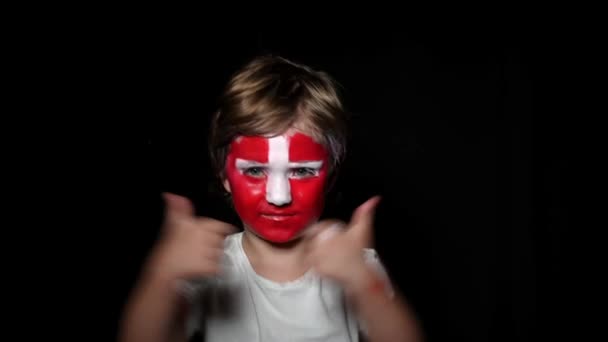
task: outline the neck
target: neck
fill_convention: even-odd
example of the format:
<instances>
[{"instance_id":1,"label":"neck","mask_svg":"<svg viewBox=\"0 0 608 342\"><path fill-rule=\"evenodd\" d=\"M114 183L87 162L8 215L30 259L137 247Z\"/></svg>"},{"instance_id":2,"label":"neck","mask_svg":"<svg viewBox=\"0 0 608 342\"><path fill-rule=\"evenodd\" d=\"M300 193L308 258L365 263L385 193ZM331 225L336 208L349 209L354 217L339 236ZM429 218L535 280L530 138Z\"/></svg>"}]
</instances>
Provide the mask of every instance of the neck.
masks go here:
<instances>
[{"instance_id":1,"label":"neck","mask_svg":"<svg viewBox=\"0 0 608 342\"><path fill-rule=\"evenodd\" d=\"M285 243L275 243L265 240L253 233L249 229L245 229L243 235L243 249L255 271L260 275L272 280L279 281L288 281L293 280L301 276L308 270L309 266L306 260L306 254L304 240L301 238Z\"/></svg>"}]
</instances>

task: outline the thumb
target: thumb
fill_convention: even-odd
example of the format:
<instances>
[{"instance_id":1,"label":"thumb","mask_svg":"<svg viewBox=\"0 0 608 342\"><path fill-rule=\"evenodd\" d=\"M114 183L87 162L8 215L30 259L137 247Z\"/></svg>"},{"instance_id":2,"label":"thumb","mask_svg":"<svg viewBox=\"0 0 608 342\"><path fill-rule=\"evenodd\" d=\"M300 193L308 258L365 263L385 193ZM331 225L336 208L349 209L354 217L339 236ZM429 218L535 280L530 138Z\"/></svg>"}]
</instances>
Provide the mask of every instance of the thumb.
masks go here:
<instances>
[{"instance_id":1,"label":"thumb","mask_svg":"<svg viewBox=\"0 0 608 342\"><path fill-rule=\"evenodd\" d=\"M188 198L174 194L170 193L163 193L163 197L167 206L165 210L167 219L173 219L186 218L194 216L195 211L193 206L191 202Z\"/></svg>"},{"instance_id":2,"label":"thumb","mask_svg":"<svg viewBox=\"0 0 608 342\"><path fill-rule=\"evenodd\" d=\"M341 221L334 219L328 219L316 223L307 230L304 237L308 245L316 245L324 241L328 240L343 230L345 223Z\"/></svg>"},{"instance_id":3,"label":"thumb","mask_svg":"<svg viewBox=\"0 0 608 342\"><path fill-rule=\"evenodd\" d=\"M374 196L359 206L354 212L351 218L349 233L356 236L359 241L365 246L369 246L371 244L372 236L372 230L373 228L376 209L381 199L381 196Z\"/></svg>"}]
</instances>

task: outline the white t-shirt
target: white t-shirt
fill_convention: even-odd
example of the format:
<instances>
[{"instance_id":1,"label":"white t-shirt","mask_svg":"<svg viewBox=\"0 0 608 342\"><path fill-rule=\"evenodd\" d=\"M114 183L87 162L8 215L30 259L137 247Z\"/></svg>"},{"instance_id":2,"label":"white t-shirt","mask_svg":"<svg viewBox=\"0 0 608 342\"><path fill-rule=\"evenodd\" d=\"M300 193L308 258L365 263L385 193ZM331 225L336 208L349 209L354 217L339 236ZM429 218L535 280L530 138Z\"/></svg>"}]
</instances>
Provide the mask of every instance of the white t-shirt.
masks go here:
<instances>
[{"instance_id":1,"label":"white t-shirt","mask_svg":"<svg viewBox=\"0 0 608 342\"><path fill-rule=\"evenodd\" d=\"M189 282L184 288L192 305L186 328L188 338L198 331L205 337L205 342L278 342L301 341L354 342L359 341L358 332L364 329L346 303L341 288L329 279L322 278L310 271L294 281L279 283L265 278L257 274L252 267L242 247L242 232L227 236L224 246L223 274L219 277L198 282ZM383 275L387 275L374 249L364 249L365 260Z\"/></svg>"}]
</instances>

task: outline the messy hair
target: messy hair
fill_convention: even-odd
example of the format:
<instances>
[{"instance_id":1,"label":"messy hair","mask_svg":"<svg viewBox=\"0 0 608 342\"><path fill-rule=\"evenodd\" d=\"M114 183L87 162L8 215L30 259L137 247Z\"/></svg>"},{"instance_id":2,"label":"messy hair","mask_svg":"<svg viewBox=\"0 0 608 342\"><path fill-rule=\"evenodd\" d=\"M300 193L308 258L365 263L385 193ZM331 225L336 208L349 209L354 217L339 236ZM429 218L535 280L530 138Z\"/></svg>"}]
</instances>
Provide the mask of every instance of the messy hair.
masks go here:
<instances>
[{"instance_id":1,"label":"messy hair","mask_svg":"<svg viewBox=\"0 0 608 342\"><path fill-rule=\"evenodd\" d=\"M299 64L281 57L268 55L255 58L234 74L220 98L219 107L213 116L209 133L209 149L212 167L221 180L225 179L225 164L231 142L238 136L280 135L292 127L309 135L328 150L330 177L333 178L346 153L347 128L346 113L338 93L337 83L326 72L314 70L307 66Z\"/></svg>"}]
</instances>

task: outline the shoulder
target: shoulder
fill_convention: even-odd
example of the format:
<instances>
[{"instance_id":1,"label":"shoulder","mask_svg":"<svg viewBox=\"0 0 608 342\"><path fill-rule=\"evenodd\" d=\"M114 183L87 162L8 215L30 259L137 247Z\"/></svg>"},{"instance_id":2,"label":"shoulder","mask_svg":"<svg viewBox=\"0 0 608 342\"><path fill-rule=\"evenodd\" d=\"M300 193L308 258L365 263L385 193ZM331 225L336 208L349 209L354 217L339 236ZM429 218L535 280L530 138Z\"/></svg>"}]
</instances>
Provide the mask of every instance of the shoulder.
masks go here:
<instances>
[{"instance_id":1,"label":"shoulder","mask_svg":"<svg viewBox=\"0 0 608 342\"><path fill-rule=\"evenodd\" d=\"M238 233L231 234L225 237L224 242L224 250L225 252L230 254L235 253L240 249L242 236L243 232L236 232Z\"/></svg>"},{"instance_id":2,"label":"shoulder","mask_svg":"<svg viewBox=\"0 0 608 342\"><path fill-rule=\"evenodd\" d=\"M376 250L372 248L364 248L363 251L364 257L366 261L378 261L379 263L379 258L378 254Z\"/></svg>"},{"instance_id":3,"label":"shoulder","mask_svg":"<svg viewBox=\"0 0 608 342\"><path fill-rule=\"evenodd\" d=\"M375 249L371 248L364 248L363 251L363 256L366 263L367 264L375 269L382 272L383 273L385 273L385 269L383 264L380 258L378 253Z\"/></svg>"},{"instance_id":4,"label":"shoulder","mask_svg":"<svg viewBox=\"0 0 608 342\"><path fill-rule=\"evenodd\" d=\"M181 280L176 283L178 292L183 296L190 302L191 302L201 295L203 291L207 290L212 286L217 285L217 278L209 279L211 278L202 278L198 279ZM222 262L224 267L235 268L232 266L237 265L240 257L241 241L242 232L238 232L227 236L224 241L223 254Z\"/></svg>"},{"instance_id":5,"label":"shoulder","mask_svg":"<svg viewBox=\"0 0 608 342\"><path fill-rule=\"evenodd\" d=\"M370 268L376 272L381 279L385 282L387 292L392 298L394 295L394 289L391 280L387 271L378 253L375 249L371 248L363 248L363 254L365 262Z\"/></svg>"}]
</instances>

